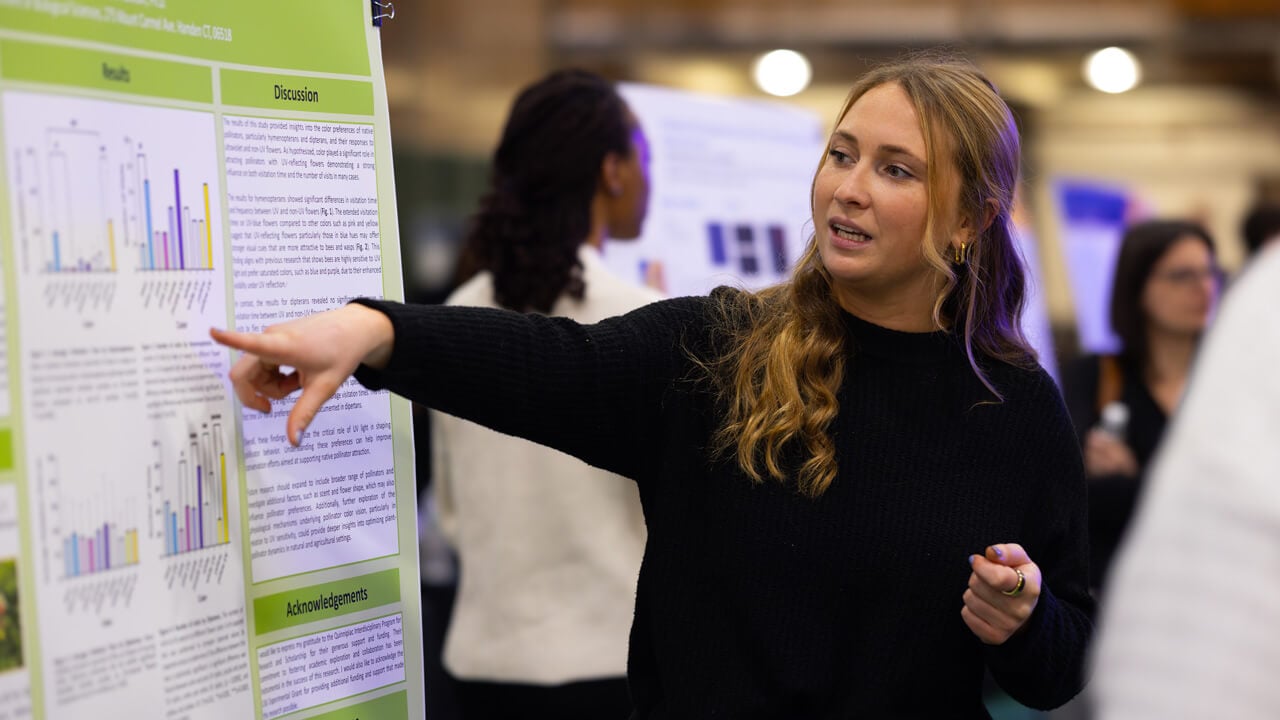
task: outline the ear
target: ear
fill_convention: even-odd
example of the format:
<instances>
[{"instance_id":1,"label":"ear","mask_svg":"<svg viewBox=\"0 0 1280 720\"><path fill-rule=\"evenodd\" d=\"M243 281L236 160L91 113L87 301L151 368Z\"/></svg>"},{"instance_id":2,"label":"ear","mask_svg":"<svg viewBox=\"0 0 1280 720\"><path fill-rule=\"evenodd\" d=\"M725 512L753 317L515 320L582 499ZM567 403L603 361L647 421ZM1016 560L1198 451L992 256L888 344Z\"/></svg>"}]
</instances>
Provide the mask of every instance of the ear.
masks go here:
<instances>
[{"instance_id":1,"label":"ear","mask_svg":"<svg viewBox=\"0 0 1280 720\"><path fill-rule=\"evenodd\" d=\"M999 209L999 203L994 199L989 198L984 204L981 232L985 232L991 225L994 220L997 216Z\"/></svg>"},{"instance_id":2,"label":"ear","mask_svg":"<svg viewBox=\"0 0 1280 720\"><path fill-rule=\"evenodd\" d=\"M972 245L975 239L989 228L997 216L999 207L998 202L994 199L988 199L983 206L980 230L976 228L972 218L964 216L952 236L950 243L953 249L959 249L962 243L968 246Z\"/></svg>"},{"instance_id":3,"label":"ear","mask_svg":"<svg viewBox=\"0 0 1280 720\"><path fill-rule=\"evenodd\" d=\"M624 188L622 168L622 159L615 152L608 152L602 161L601 168L600 187L609 196L616 197L621 195Z\"/></svg>"}]
</instances>

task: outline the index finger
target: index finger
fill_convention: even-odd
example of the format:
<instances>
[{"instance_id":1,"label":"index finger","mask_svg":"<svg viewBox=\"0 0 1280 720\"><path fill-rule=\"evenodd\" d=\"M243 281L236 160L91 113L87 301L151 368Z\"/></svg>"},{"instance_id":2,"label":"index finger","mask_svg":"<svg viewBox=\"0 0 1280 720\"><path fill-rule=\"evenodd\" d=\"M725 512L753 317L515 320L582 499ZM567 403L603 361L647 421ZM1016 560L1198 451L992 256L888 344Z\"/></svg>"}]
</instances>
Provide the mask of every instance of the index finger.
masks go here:
<instances>
[{"instance_id":1,"label":"index finger","mask_svg":"<svg viewBox=\"0 0 1280 720\"><path fill-rule=\"evenodd\" d=\"M1018 567L1030 563L1031 559L1025 549L1019 543L1002 543L991 545L986 549L985 558L992 562L1009 567Z\"/></svg>"},{"instance_id":2,"label":"index finger","mask_svg":"<svg viewBox=\"0 0 1280 720\"><path fill-rule=\"evenodd\" d=\"M292 365L289 356L288 340L281 336L262 333L251 333L214 328L210 328L210 334L213 339L221 344L256 356L267 362L279 365Z\"/></svg>"},{"instance_id":3,"label":"index finger","mask_svg":"<svg viewBox=\"0 0 1280 720\"><path fill-rule=\"evenodd\" d=\"M342 385L342 380L321 373L305 387L290 412L286 424L286 433L291 444L296 447L301 444L305 431L327 400L331 398Z\"/></svg>"},{"instance_id":4,"label":"index finger","mask_svg":"<svg viewBox=\"0 0 1280 720\"><path fill-rule=\"evenodd\" d=\"M1014 588L1018 581L1017 573L1013 568L989 561L981 556L974 556L972 567L973 575L981 582L991 588L1002 592Z\"/></svg>"}]
</instances>

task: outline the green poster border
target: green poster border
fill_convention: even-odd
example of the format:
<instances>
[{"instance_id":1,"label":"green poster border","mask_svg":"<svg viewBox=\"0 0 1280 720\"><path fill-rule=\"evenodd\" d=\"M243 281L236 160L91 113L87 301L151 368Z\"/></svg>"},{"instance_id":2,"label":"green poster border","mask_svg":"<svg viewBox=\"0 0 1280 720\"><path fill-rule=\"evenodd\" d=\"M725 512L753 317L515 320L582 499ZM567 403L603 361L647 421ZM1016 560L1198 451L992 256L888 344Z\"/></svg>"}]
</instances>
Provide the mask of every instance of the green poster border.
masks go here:
<instances>
[{"instance_id":1,"label":"green poster border","mask_svg":"<svg viewBox=\"0 0 1280 720\"><path fill-rule=\"evenodd\" d=\"M36 4L27 0L8 0L0 5L0 27L32 34L85 41L168 54L217 63L232 63L281 70L298 70L369 77L374 63L366 52L366 28L370 27L369 3L352 0L170 0L129 3L93 0Z\"/></svg>"},{"instance_id":2,"label":"green poster border","mask_svg":"<svg viewBox=\"0 0 1280 720\"><path fill-rule=\"evenodd\" d=\"M369 5L361 0L322 0L326 13L317 13L314 0L222 0L217 4L194 0L167 0L167 13L200 13L206 23L224 23L235 32L233 42L219 45L206 38L149 38L136 32L104 27L101 22L79 19L54 21L16 15L15 5L28 0L0 0L0 42L30 43L201 67L212 73L212 101L121 93L111 86L46 85L37 78L17 80L4 77L4 63L0 60L0 94L14 90L207 111L213 114L218 155L223 265L232 268L222 125L224 114L307 119L319 122L372 122L374 127L379 228L383 261L383 294L389 299L404 299L388 112L379 36L369 21ZM398 568L406 679L423 677L420 594L417 576L416 498L410 402L390 395L395 470L399 555L378 558L253 585L248 554L247 504L243 450L234 442L240 489L240 542L247 652L253 654L262 643L254 633L254 600L259 594L342 579L354 570L379 572L390 566ZM29 479L22 422L16 275L19 271L11 222L0 223L0 258L3 262L5 313L7 320L11 416L0 415L0 435L7 431L12 439L12 466L6 470L0 462L0 482L18 486L21 581L20 594L24 612L24 664L31 687L32 717L46 717L35 589L34 519L30 515ZM374 97L367 114L263 109L248 113L223 102L218 71L224 69L272 73L293 71L297 77L340 80L368 78ZM236 20L257 16L259 26L292 26L316 20L324 27L342 27L340 47L315 41L311 36L253 29ZM407 698L408 717L420 718L425 702L423 684L407 681L403 690L384 695ZM7 158L0 157L0 202L9 202ZM233 274L225 274L228 327L234 318ZM250 662L253 701L257 718L261 702L256 662ZM243 438L242 419L237 411L232 418L237 438ZM103 0L73 0L81 6L106 6ZM374 700L342 707L361 708Z\"/></svg>"}]
</instances>

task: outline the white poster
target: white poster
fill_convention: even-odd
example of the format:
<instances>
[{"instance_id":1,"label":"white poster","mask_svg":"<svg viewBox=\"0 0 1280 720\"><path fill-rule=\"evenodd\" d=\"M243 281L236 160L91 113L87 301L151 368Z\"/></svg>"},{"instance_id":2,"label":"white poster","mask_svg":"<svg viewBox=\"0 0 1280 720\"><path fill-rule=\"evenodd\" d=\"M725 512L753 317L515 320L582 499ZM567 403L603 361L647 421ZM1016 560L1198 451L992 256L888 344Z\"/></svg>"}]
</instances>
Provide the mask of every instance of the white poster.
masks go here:
<instances>
[{"instance_id":1,"label":"white poster","mask_svg":"<svg viewBox=\"0 0 1280 720\"><path fill-rule=\"evenodd\" d=\"M645 283L653 263L660 263L665 290L671 296L703 294L720 285L757 289L785 280L813 232L808 190L827 141L822 121L809 112L778 103L702 95L629 83L619 89L645 130L651 149L651 196L643 235L637 240L606 245L605 260L621 276Z\"/></svg>"},{"instance_id":2,"label":"white poster","mask_svg":"<svg viewBox=\"0 0 1280 720\"><path fill-rule=\"evenodd\" d=\"M210 340L210 327L256 330L343 303L355 296L402 298L389 128L378 38L368 2L276 0L124 2L81 0L71 3L0 2L0 315L0 720L127 717L198 720L346 715L407 720L424 715L412 432L408 401L349 384L324 408L298 448L283 438L288 399L267 415L240 407L228 381L234 353Z\"/></svg>"}]
</instances>

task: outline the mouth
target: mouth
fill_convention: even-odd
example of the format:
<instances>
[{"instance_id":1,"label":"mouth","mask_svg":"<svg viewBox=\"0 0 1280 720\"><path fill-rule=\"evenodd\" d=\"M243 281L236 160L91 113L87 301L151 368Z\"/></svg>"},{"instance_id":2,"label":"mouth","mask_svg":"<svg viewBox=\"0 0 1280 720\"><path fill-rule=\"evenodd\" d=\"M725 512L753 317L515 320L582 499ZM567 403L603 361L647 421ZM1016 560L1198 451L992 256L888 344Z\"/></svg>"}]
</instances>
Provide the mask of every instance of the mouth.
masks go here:
<instances>
[{"instance_id":1,"label":"mouth","mask_svg":"<svg viewBox=\"0 0 1280 720\"><path fill-rule=\"evenodd\" d=\"M848 241L855 242L870 242L872 238L870 235L853 226L833 221L828 224L835 236Z\"/></svg>"}]
</instances>

